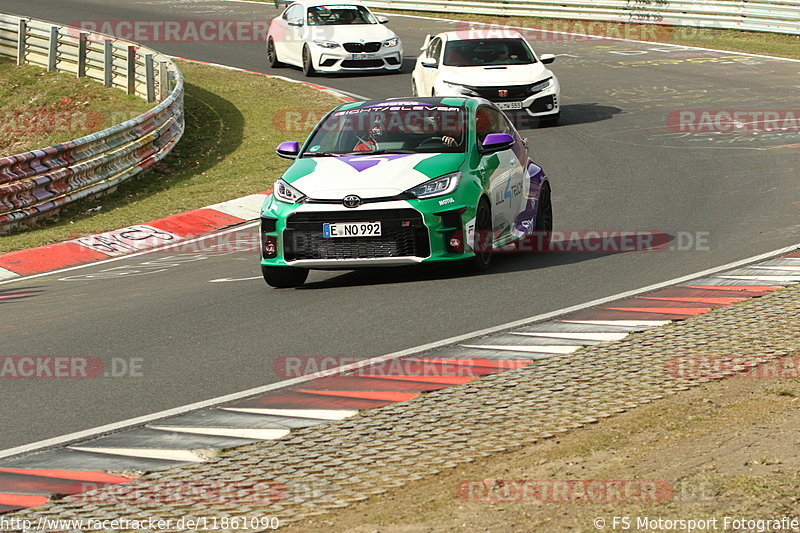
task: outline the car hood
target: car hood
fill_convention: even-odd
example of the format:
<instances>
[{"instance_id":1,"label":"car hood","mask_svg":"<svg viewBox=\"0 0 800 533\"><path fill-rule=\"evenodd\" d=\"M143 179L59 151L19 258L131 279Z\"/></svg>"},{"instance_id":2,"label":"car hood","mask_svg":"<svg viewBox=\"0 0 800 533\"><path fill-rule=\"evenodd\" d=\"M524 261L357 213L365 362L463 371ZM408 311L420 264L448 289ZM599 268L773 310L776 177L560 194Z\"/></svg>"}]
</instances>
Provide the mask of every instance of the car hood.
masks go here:
<instances>
[{"instance_id":1,"label":"car hood","mask_svg":"<svg viewBox=\"0 0 800 533\"><path fill-rule=\"evenodd\" d=\"M444 66L440 67L440 79L454 83L473 86L489 86L520 85L534 83L553 76L552 72L540 62L532 64L524 65L516 65L468 67L456 67Z\"/></svg>"},{"instance_id":2,"label":"car hood","mask_svg":"<svg viewBox=\"0 0 800 533\"><path fill-rule=\"evenodd\" d=\"M311 40L327 40L336 42L340 44L347 42L366 42L383 41L396 36L393 31L381 24L366 24L364 25L339 25L323 26L325 25L307 27L310 31L308 37Z\"/></svg>"},{"instance_id":3,"label":"car hood","mask_svg":"<svg viewBox=\"0 0 800 533\"><path fill-rule=\"evenodd\" d=\"M303 158L295 161L282 178L311 199L340 199L352 194L365 198L371 198L395 196L430 179L459 170L467 154L460 153L426 154L394 154L333 157Z\"/></svg>"}]
</instances>

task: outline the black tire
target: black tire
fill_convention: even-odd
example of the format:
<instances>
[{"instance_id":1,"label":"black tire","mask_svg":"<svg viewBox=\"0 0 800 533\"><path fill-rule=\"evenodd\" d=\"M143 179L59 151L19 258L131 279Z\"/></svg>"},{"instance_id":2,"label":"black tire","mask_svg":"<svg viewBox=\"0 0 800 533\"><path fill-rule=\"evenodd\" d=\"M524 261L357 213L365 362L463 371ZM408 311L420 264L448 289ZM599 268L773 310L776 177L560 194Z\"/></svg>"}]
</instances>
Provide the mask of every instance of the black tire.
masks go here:
<instances>
[{"instance_id":1,"label":"black tire","mask_svg":"<svg viewBox=\"0 0 800 533\"><path fill-rule=\"evenodd\" d=\"M542 117L539 120L539 127L550 127L554 126L558 124L560 119L560 112L555 114Z\"/></svg>"},{"instance_id":2,"label":"black tire","mask_svg":"<svg viewBox=\"0 0 800 533\"><path fill-rule=\"evenodd\" d=\"M274 44L273 39L269 38L267 46L267 57L268 63L271 68L280 68L285 66L285 64L279 61L275 48Z\"/></svg>"},{"instance_id":3,"label":"black tire","mask_svg":"<svg viewBox=\"0 0 800 533\"><path fill-rule=\"evenodd\" d=\"M309 273L308 269L289 267L272 267L262 265L262 275L267 284L275 288L290 288L302 286L305 282Z\"/></svg>"},{"instance_id":4,"label":"black tire","mask_svg":"<svg viewBox=\"0 0 800 533\"><path fill-rule=\"evenodd\" d=\"M313 61L311 57L310 51L307 45L304 45L302 56L303 68L303 72L306 77L313 77L317 74L313 66Z\"/></svg>"},{"instance_id":5,"label":"black tire","mask_svg":"<svg viewBox=\"0 0 800 533\"><path fill-rule=\"evenodd\" d=\"M493 253L492 248L493 239L492 234L492 224L491 209L489 203L485 198L481 198L477 207L475 222L475 243L476 245L475 256L469 260L469 269L474 272L482 272L488 270L490 265Z\"/></svg>"},{"instance_id":6,"label":"black tire","mask_svg":"<svg viewBox=\"0 0 800 533\"><path fill-rule=\"evenodd\" d=\"M549 252L553 226L553 216L551 198L551 192L549 184L545 182L540 193L535 223L535 237L534 242L541 252Z\"/></svg>"}]
</instances>

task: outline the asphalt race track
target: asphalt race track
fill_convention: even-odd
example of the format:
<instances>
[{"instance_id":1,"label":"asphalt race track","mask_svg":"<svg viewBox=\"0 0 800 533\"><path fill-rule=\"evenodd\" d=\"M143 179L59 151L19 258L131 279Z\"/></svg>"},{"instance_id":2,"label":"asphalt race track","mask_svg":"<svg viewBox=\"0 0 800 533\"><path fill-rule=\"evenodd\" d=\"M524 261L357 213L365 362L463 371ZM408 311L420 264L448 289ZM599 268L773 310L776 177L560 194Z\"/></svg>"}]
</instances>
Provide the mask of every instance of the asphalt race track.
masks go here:
<instances>
[{"instance_id":1,"label":"asphalt race track","mask_svg":"<svg viewBox=\"0 0 800 533\"><path fill-rule=\"evenodd\" d=\"M148 255L0 285L0 330L3 356L89 356L118 361L120 377L81 380L3 379L0 385L0 450L280 381L272 368L280 356L316 356L371 357L574 305L691 273L800 242L799 133L675 133L666 126L673 110L774 110L793 107L800 63L652 44L568 38L533 43L538 52L560 54L553 66L562 83L562 123L559 127L526 131L536 158L552 179L556 230L649 230L669 233L671 249L644 253L584 253L520 254L499 256L488 275L467 276L450 267L349 272L313 272L306 287L296 290L271 290L261 280L256 253ZM71 24L84 20L265 19L277 13L270 4L192 1L124 0L0 0L0 11ZM404 41L406 61L402 74L316 78L312 81L368 97L405 96L410 90L410 68L426 33L456 28L454 23L392 16L389 24ZM149 45L169 54L267 72L263 42L201 43L162 42ZM300 70L283 68L274 73L302 80ZM245 240L255 233L251 227L236 234ZM264 157L273 157L273 146L264 146ZM9 293L27 293L23 298L2 298ZM122 368L136 365L135 378ZM275 176L264 176L265 190Z\"/></svg>"}]
</instances>

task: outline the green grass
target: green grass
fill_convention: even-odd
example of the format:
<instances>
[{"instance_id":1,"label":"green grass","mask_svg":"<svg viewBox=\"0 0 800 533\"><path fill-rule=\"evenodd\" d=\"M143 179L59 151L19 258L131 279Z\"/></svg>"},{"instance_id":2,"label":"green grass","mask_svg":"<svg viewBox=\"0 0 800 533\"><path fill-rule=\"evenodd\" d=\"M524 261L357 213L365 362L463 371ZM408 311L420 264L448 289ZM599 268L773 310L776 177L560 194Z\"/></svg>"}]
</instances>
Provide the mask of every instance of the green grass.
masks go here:
<instances>
[{"instance_id":1,"label":"green grass","mask_svg":"<svg viewBox=\"0 0 800 533\"><path fill-rule=\"evenodd\" d=\"M128 95L120 89L108 88L99 83L85 78L77 79L73 75L47 71L40 67L30 65L16 66L15 62L7 58L0 58L0 156L12 155L74 139L124 121L144 112L152 106L139 97Z\"/></svg>"},{"instance_id":2,"label":"green grass","mask_svg":"<svg viewBox=\"0 0 800 533\"><path fill-rule=\"evenodd\" d=\"M186 133L168 157L153 168L121 186L116 192L98 199L81 202L62 211L58 220L38 228L0 237L0 253L32 247L115 229L269 189L290 162L275 156L275 145L284 140L303 140L316 122L320 112L342 103L337 98L309 87L277 79L203 65L180 62L186 81ZM289 121L293 131L286 131L284 116L289 112L298 120ZM312 108L307 115L305 108Z\"/></svg>"}]
</instances>

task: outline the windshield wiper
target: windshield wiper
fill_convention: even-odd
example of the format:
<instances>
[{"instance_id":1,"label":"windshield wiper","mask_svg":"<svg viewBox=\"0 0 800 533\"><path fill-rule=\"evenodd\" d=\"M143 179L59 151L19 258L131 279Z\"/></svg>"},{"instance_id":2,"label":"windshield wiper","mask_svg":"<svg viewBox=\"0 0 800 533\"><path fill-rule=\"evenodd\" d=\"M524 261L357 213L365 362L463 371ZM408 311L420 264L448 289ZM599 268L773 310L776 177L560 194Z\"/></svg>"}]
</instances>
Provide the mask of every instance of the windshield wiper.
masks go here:
<instances>
[{"instance_id":1,"label":"windshield wiper","mask_svg":"<svg viewBox=\"0 0 800 533\"><path fill-rule=\"evenodd\" d=\"M377 150L353 151L341 155L369 155L392 154L415 154L419 152L415 151L416 150L399 149L381 149Z\"/></svg>"}]
</instances>

